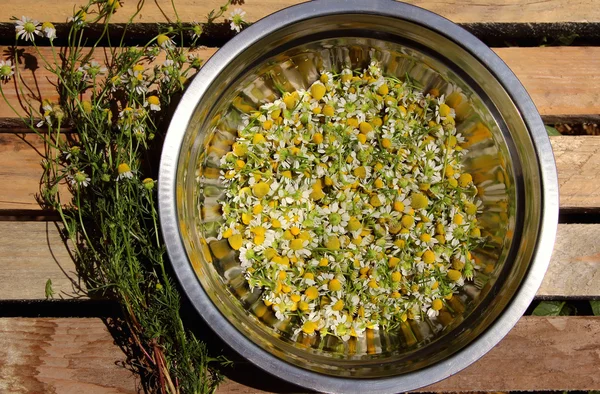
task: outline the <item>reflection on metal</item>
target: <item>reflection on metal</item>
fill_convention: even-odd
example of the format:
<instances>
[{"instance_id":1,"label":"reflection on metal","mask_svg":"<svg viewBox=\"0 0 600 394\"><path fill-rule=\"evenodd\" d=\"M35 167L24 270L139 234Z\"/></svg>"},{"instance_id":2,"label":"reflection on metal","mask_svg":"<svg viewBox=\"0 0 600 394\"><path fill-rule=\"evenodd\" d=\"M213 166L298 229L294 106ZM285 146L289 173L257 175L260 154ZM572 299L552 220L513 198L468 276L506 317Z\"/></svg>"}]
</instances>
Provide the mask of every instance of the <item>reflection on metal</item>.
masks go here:
<instances>
[{"instance_id":1,"label":"reflection on metal","mask_svg":"<svg viewBox=\"0 0 600 394\"><path fill-rule=\"evenodd\" d=\"M538 114L522 86L499 58L470 34L445 19L412 6L384 1L369 1L310 2L273 14L242 32L209 60L183 97L169 129L162 158L159 185L161 223L169 255L186 293L204 318L224 340L254 363L285 379L317 390L335 392L396 392L426 386L464 368L486 353L506 334L524 312L540 284L548 264L555 234L558 211L558 187L551 147ZM467 169L473 176L484 205L480 219L490 246L474 253L483 268L477 272L474 282L466 287L435 320L409 321L392 332L370 331L365 338L343 342L333 337L299 336L295 342L289 338L294 322L280 322L260 300L260 291L248 289L235 254L225 241L215 239L221 219L218 200L223 190L218 178L219 159L231 149L241 112L253 110L263 101L276 99L279 92L308 87L317 77L319 69L339 70L343 67L362 68L372 59L378 59L386 74L413 81L425 90L438 89L457 113L457 129L466 137Z\"/></svg>"}]
</instances>

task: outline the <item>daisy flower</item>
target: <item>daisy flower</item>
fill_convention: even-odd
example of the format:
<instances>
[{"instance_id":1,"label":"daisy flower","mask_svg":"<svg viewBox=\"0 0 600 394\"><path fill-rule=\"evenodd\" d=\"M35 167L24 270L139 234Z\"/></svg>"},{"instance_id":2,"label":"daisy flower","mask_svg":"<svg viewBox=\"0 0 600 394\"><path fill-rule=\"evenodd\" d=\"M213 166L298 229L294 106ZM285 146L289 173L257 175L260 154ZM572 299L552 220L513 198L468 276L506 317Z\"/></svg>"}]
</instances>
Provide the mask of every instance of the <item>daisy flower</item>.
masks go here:
<instances>
[{"instance_id":1,"label":"daisy flower","mask_svg":"<svg viewBox=\"0 0 600 394\"><path fill-rule=\"evenodd\" d=\"M118 165L117 171L118 173L117 180L128 179L134 178L133 177L133 172L130 168L130 166L126 163L122 163Z\"/></svg>"},{"instance_id":2,"label":"daisy flower","mask_svg":"<svg viewBox=\"0 0 600 394\"><path fill-rule=\"evenodd\" d=\"M159 111L161 110L160 101L158 97L154 95L147 97L145 102L144 103L144 107L149 106L150 106L150 110L155 111Z\"/></svg>"},{"instance_id":3,"label":"daisy flower","mask_svg":"<svg viewBox=\"0 0 600 394\"><path fill-rule=\"evenodd\" d=\"M44 34L46 38L50 39L51 42L55 37L56 39L56 30L54 25L50 22L44 22L41 27L41 30Z\"/></svg>"},{"instance_id":4,"label":"daisy flower","mask_svg":"<svg viewBox=\"0 0 600 394\"><path fill-rule=\"evenodd\" d=\"M250 287L266 288L263 299L280 320L299 315L299 325L293 328L294 335L335 335L343 340L364 336L366 329L390 328L408 320L432 319L434 327L440 306L440 289L456 292L468 280L482 280L468 275L473 269L466 257L482 236L476 218L481 204L472 191L480 187L495 197L505 191L492 184L474 184L471 174L463 174L461 161L465 152L455 127L452 110L441 100L428 107L433 99L425 96L413 82L385 76L375 60L361 73L347 69L338 74L321 71L308 89L299 88L267 103L256 91L263 86L258 82L244 90L244 95L255 99L252 105L239 98L232 104L237 110L237 136L230 149L213 147L207 157L221 165L220 179L225 187L221 205L224 222L223 239L233 234L233 228L241 229L232 248L240 251L240 260ZM466 262L461 272L452 266L455 257ZM448 118L440 124L439 110Z\"/></svg>"},{"instance_id":5,"label":"daisy flower","mask_svg":"<svg viewBox=\"0 0 600 394\"><path fill-rule=\"evenodd\" d=\"M69 180L71 185L73 186L77 186L86 187L88 186L91 180L87 175L86 173L81 171L77 171L76 173L71 176Z\"/></svg>"},{"instance_id":6,"label":"daisy flower","mask_svg":"<svg viewBox=\"0 0 600 394\"><path fill-rule=\"evenodd\" d=\"M245 18L246 12L239 8L236 8L231 12L230 17L230 26L231 30L233 30L239 33L245 23L244 16Z\"/></svg>"},{"instance_id":7,"label":"daisy flower","mask_svg":"<svg viewBox=\"0 0 600 394\"><path fill-rule=\"evenodd\" d=\"M66 21L71 22L79 26L83 24L86 21L87 15L86 11L80 10L73 17L69 17Z\"/></svg>"},{"instance_id":8,"label":"daisy flower","mask_svg":"<svg viewBox=\"0 0 600 394\"><path fill-rule=\"evenodd\" d=\"M32 19L25 16L22 16L21 20L17 20L15 28L17 37L25 40L26 41L34 41L35 35L41 36L40 26L38 21Z\"/></svg>"},{"instance_id":9,"label":"daisy flower","mask_svg":"<svg viewBox=\"0 0 600 394\"><path fill-rule=\"evenodd\" d=\"M14 74L14 66L13 66L11 61L9 60L3 61L5 60L0 60L0 80L4 81L8 81Z\"/></svg>"},{"instance_id":10,"label":"daisy flower","mask_svg":"<svg viewBox=\"0 0 600 394\"><path fill-rule=\"evenodd\" d=\"M203 33L203 25L195 21L192 24L192 38L195 40L199 39L200 37Z\"/></svg>"},{"instance_id":11,"label":"daisy flower","mask_svg":"<svg viewBox=\"0 0 600 394\"><path fill-rule=\"evenodd\" d=\"M159 34L156 39L157 45L164 49L170 49L174 48L174 43L172 39L166 35L164 34Z\"/></svg>"}]
</instances>

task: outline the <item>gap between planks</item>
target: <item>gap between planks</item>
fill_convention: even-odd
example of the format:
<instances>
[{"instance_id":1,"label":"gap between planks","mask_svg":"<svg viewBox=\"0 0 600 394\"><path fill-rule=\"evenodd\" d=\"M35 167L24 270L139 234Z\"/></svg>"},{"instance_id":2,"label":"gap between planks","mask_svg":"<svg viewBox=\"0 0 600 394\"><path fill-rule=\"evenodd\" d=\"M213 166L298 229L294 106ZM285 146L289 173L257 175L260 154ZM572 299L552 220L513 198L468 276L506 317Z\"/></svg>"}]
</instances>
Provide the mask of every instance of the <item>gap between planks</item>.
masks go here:
<instances>
[{"instance_id":1,"label":"gap between planks","mask_svg":"<svg viewBox=\"0 0 600 394\"><path fill-rule=\"evenodd\" d=\"M536 48L495 48L496 52L508 65L522 82L536 105L541 115L551 120L574 120L600 118L600 75L597 71L600 67L600 47L540 47ZM57 79L46 69L33 48L27 46L24 51L22 78L24 84L32 89L32 93L26 93L26 99L34 101L38 98L57 100L57 94L53 84ZM4 91L11 105L23 114L23 98L18 95L13 82L4 85ZM9 126L15 123L8 120L16 115L7 105L1 105L0 110L0 119L5 118L4 125ZM200 59L209 59L217 48L200 48L194 52ZM47 59L52 57L50 48L40 47L40 53ZM159 58L152 64L160 64L164 59ZM98 50L98 56L103 57L103 50ZM2 52L8 48L0 46Z\"/></svg>"},{"instance_id":2,"label":"gap between planks","mask_svg":"<svg viewBox=\"0 0 600 394\"><path fill-rule=\"evenodd\" d=\"M100 319L66 318L0 318L0 392L82 392L94 394L135 393L139 387L139 383L129 370L121 366L125 357ZM522 318L503 340L482 358L462 371L420 391L489 391L594 390L600 388L600 375L597 370L600 359L600 346L596 340L600 335L600 317L544 317L528 316ZM217 389L218 394L278 392L308 392L261 371L243 360L238 366L242 373L234 374L226 368L222 371L230 378Z\"/></svg>"},{"instance_id":3,"label":"gap between planks","mask_svg":"<svg viewBox=\"0 0 600 394\"><path fill-rule=\"evenodd\" d=\"M600 174L598 170L600 166L600 136L556 136L550 138L557 164L560 190L560 208L565 209L595 209L600 208ZM43 152L43 145L40 138L33 134L20 134L0 133L0 178L4 185L11 185L0 189L0 218L4 215L15 216L15 210L28 210L30 216L34 214L33 210L40 208L35 196L39 193L39 188L42 171L40 163L41 159L39 152Z\"/></svg>"},{"instance_id":4,"label":"gap between planks","mask_svg":"<svg viewBox=\"0 0 600 394\"><path fill-rule=\"evenodd\" d=\"M79 298L85 296L78 289L79 285L73 260L60 237L59 228L55 222L0 222L0 300L30 300L45 299L45 285L47 280L51 279L56 298ZM596 241L600 230L600 224L560 224L558 228L557 239L550 265L543 282L537 293L537 297L550 298L600 298L600 243Z\"/></svg>"},{"instance_id":5,"label":"gap between planks","mask_svg":"<svg viewBox=\"0 0 600 394\"><path fill-rule=\"evenodd\" d=\"M600 10L595 0L449 0L445 1L431 0L405 0L405 2L433 11L457 23L476 23L480 22L513 23L550 23L573 22L600 22ZM16 2L8 2L0 8L0 22L9 22L13 16L20 18L22 14L42 21L63 22L73 14L74 4L82 5L87 2L81 0L54 2L50 4L43 0L23 0ZM203 22L210 11L218 8L226 2L222 0L176 0L175 5L182 22ZM252 22L289 6L304 2L300 0L247 0L245 5L237 6L230 6L230 11L226 12L225 17L229 16L231 10L240 7L246 12L246 19ZM174 21L176 16L169 2L146 1L143 9L133 21L139 23L158 23L165 22L165 16ZM138 1L127 0L111 19L115 23L125 23L135 11Z\"/></svg>"}]
</instances>

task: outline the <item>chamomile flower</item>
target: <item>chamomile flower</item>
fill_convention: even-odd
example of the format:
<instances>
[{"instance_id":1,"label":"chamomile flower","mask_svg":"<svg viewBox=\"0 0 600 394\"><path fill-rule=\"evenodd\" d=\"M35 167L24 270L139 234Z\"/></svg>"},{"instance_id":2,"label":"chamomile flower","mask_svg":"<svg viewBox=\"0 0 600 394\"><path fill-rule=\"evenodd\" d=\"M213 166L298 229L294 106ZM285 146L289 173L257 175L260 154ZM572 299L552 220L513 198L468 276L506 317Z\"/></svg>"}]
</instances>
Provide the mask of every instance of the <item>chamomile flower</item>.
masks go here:
<instances>
[{"instance_id":1,"label":"chamomile flower","mask_svg":"<svg viewBox=\"0 0 600 394\"><path fill-rule=\"evenodd\" d=\"M67 21L74 24L75 26L80 27L84 24L85 24L87 18L87 14L84 10L80 10L73 16L68 18Z\"/></svg>"},{"instance_id":2,"label":"chamomile flower","mask_svg":"<svg viewBox=\"0 0 600 394\"><path fill-rule=\"evenodd\" d=\"M200 37L203 33L203 25L195 21L192 24L192 39L196 40L200 38Z\"/></svg>"},{"instance_id":3,"label":"chamomile flower","mask_svg":"<svg viewBox=\"0 0 600 394\"><path fill-rule=\"evenodd\" d=\"M93 60L88 63L78 68L78 71L82 73L85 80L90 80L94 79L97 75L101 75L107 73L107 68L96 61Z\"/></svg>"},{"instance_id":4,"label":"chamomile flower","mask_svg":"<svg viewBox=\"0 0 600 394\"><path fill-rule=\"evenodd\" d=\"M70 184L73 186L88 187L89 183L91 180L86 173L81 171L77 171L69 178Z\"/></svg>"},{"instance_id":5,"label":"chamomile flower","mask_svg":"<svg viewBox=\"0 0 600 394\"><path fill-rule=\"evenodd\" d=\"M133 178L133 172L130 168L130 166L126 163L121 163L120 165L119 163L117 170L118 174L117 179L118 180L130 179Z\"/></svg>"},{"instance_id":6,"label":"chamomile flower","mask_svg":"<svg viewBox=\"0 0 600 394\"><path fill-rule=\"evenodd\" d=\"M15 28L17 37L25 40L26 41L34 41L36 35L41 36L42 34L40 28L39 22L25 16L22 16L21 20L17 20Z\"/></svg>"},{"instance_id":7,"label":"chamomile flower","mask_svg":"<svg viewBox=\"0 0 600 394\"><path fill-rule=\"evenodd\" d=\"M67 160L71 160L77 158L77 157L81 151L81 148L78 146L74 145L67 151L62 153L65 155L65 159Z\"/></svg>"},{"instance_id":8,"label":"chamomile flower","mask_svg":"<svg viewBox=\"0 0 600 394\"><path fill-rule=\"evenodd\" d=\"M9 60L3 61L5 60L0 60L0 80L7 82L14 74L14 66L13 66L11 61Z\"/></svg>"},{"instance_id":9,"label":"chamomile flower","mask_svg":"<svg viewBox=\"0 0 600 394\"><path fill-rule=\"evenodd\" d=\"M162 48L165 49L170 49L174 48L174 43L172 39L168 36L165 34L159 34L156 38L157 45Z\"/></svg>"},{"instance_id":10,"label":"chamomile flower","mask_svg":"<svg viewBox=\"0 0 600 394\"><path fill-rule=\"evenodd\" d=\"M346 204L340 204L336 201L329 206L325 208L321 209L320 213L328 219L324 222L326 231L331 233L344 234L346 233L346 228L350 219L350 216L346 210Z\"/></svg>"},{"instance_id":11,"label":"chamomile flower","mask_svg":"<svg viewBox=\"0 0 600 394\"><path fill-rule=\"evenodd\" d=\"M191 67L195 69L200 69L202 66L204 62L205 61L198 56L198 55L189 53L191 54L188 54L188 61Z\"/></svg>"},{"instance_id":12,"label":"chamomile flower","mask_svg":"<svg viewBox=\"0 0 600 394\"><path fill-rule=\"evenodd\" d=\"M145 107L149 106L151 111L159 111L161 110L160 101L158 97L154 95L147 97L145 102L144 103L144 107Z\"/></svg>"},{"instance_id":13,"label":"chamomile flower","mask_svg":"<svg viewBox=\"0 0 600 394\"><path fill-rule=\"evenodd\" d=\"M51 41L56 38L56 30L54 25L50 22L44 22L43 24L42 22L41 30L44 34L46 38L47 38Z\"/></svg>"},{"instance_id":14,"label":"chamomile flower","mask_svg":"<svg viewBox=\"0 0 600 394\"><path fill-rule=\"evenodd\" d=\"M231 30L233 30L239 33L241 30L245 23L244 17L245 19L246 12L239 8L235 8L230 14L230 26Z\"/></svg>"},{"instance_id":15,"label":"chamomile flower","mask_svg":"<svg viewBox=\"0 0 600 394\"><path fill-rule=\"evenodd\" d=\"M389 328L407 320L437 319L441 285L446 291L456 291L470 278L474 267L465 263L464 275L451 272L454 255L465 258L471 246L483 241L476 219L480 204L475 195L471 176L462 174L461 162L466 150L453 148L460 142L453 122L444 120L428 107L430 100L411 83L386 78L375 61L365 71L356 73L346 68L339 75L322 71L314 84L269 102L262 102L255 111L242 101L233 104L241 113L232 152L214 156L221 166L220 178L226 188L222 205L225 223L224 238L239 227L241 231L234 244L250 287L265 288L264 299L281 321L300 315L300 323L293 335L335 335L343 340L364 336L366 329ZM444 107L443 99L433 104L448 118L454 115ZM454 176L444 168L448 162L459 175ZM254 96L252 85L245 90L248 96ZM446 144L449 135L455 138L456 143ZM492 187L490 195L498 193Z\"/></svg>"}]
</instances>

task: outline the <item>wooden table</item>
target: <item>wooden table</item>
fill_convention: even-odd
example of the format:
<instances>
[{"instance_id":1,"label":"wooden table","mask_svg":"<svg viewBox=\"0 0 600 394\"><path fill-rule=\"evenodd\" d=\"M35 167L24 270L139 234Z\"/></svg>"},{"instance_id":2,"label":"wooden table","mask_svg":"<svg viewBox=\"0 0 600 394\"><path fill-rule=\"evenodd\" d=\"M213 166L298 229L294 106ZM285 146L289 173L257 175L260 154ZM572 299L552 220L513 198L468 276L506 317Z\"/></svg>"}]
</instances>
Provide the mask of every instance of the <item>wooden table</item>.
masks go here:
<instances>
[{"instance_id":1,"label":"wooden table","mask_svg":"<svg viewBox=\"0 0 600 394\"><path fill-rule=\"evenodd\" d=\"M119 309L107 302L92 301L78 295L74 266L60 238L55 214L40 209L35 197L41 176L40 157L37 151L43 145L35 135L24 130L8 107L0 103L0 393L129 393L138 391L139 382L123 365L124 356L104 324ZM523 82L547 123L564 122L571 123L600 121L600 46L592 46L600 43L600 8L595 0L444 0L413 0L412 3L441 14L471 30L490 45L516 45L495 49ZM502 342L482 359L458 374L430 387L424 391L600 390L600 316L552 317L525 316ZM558 166L561 200L561 220L550 268L538 293L539 299L583 301L600 297L600 136L559 136L551 138ZM9 17L24 15L59 23L72 13L73 1L50 2L39 0L21 0L0 6L0 44L3 53L13 41L14 29ZM222 393L268 391L287 392L300 390L240 362L217 392ZM163 12L172 17L168 0L148 2L136 22L143 36L146 28L150 38L153 23L164 20ZM178 0L178 10L187 22L202 20L209 10L218 7L221 2L216 0ZM244 7L251 22L298 1L292 0L250 0ZM571 47L521 47L541 42L544 36L566 36L579 33L579 40L589 46ZM54 93L46 71L41 68L24 72L28 82L37 80L39 92L45 97ZM208 47L201 53L208 58L226 39L223 28L207 35L203 41ZM133 1L127 0L113 20L122 23L134 8ZM51 279L58 298L46 301L44 289L47 279ZM6 84L5 90L12 101L17 104L14 85ZM216 349L222 346L209 331L203 328Z\"/></svg>"}]
</instances>

